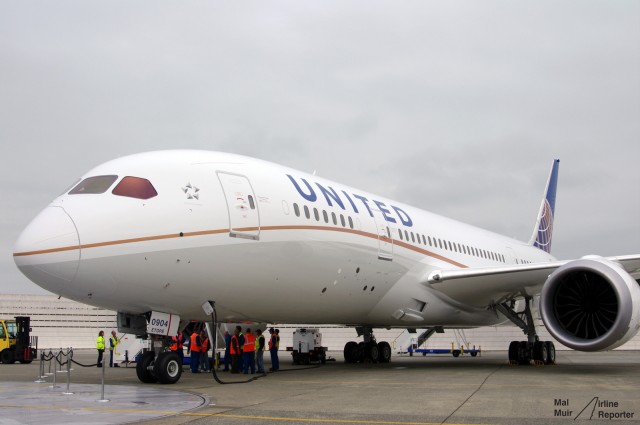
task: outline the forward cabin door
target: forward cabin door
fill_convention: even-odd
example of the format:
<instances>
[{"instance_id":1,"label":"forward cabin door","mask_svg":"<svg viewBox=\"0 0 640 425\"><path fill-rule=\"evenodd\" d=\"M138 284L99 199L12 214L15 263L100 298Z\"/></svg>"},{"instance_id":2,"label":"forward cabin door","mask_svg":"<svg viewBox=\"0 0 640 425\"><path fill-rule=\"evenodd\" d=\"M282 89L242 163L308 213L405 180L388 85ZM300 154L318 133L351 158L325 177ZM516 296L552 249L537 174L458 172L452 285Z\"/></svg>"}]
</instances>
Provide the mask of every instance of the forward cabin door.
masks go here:
<instances>
[{"instance_id":1,"label":"forward cabin door","mask_svg":"<svg viewBox=\"0 0 640 425\"><path fill-rule=\"evenodd\" d=\"M378 258L382 260L393 261L393 246L392 239L390 236L391 232L381 211L377 209L373 208L371 210L376 228L376 233L378 237Z\"/></svg>"},{"instance_id":2,"label":"forward cabin door","mask_svg":"<svg viewBox=\"0 0 640 425\"><path fill-rule=\"evenodd\" d=\"M229 221L230 237L234 237L258 240L260 232L260 221L257 200L249 180L246 176L219 171L217 174L225 195L229 216Z\"/></svg>"}]
</instances>

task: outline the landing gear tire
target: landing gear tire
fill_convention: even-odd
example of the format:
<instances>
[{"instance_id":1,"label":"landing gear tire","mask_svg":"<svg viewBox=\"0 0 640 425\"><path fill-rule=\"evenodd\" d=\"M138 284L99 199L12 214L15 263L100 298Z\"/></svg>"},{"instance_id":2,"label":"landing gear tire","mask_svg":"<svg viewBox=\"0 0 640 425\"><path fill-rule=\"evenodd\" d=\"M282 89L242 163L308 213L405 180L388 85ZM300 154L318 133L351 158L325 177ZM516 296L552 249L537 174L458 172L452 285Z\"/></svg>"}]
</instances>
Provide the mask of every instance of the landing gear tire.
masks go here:
<instances>
[{"instance_id":1,"label":"landing gear tire","mask_svg":"<svg viewBox=\"0 0 640 425\"><path fill-rule=\"evenodd\" d=\"M508 351L508 358L511 364L512 363L518 363L519 353L519 349L520 343L517 341L511 341Z\"/></svg>"},{"instance_id":2,"label":"landing gear tire","mask_svg":"<svg viewBox=\"0 0 640 425\"><path fill-rule=\"evenodd\" d=\"M376 363L379 361L380 357L380 352L377 343L373 342L369 342L366 346L366 358L368 358L371 362Z\"/></svg>"},{"instance_id":3,"label":"landing gear tire","mask_svg":"<svg viewBox=\"0 0 640 425\"><path fill-rule=\"evenodd\" d=\"M392 353L390 344L385 341L381 341L383 342L378 343L378 349L380 353L380 360L378 360L382 363L388 363L390 362Z\"/></svg>"},{"instance_id":4,"label":"landing gear tire","mask_svg":"<svg viewBox=\"0 0 640 425\"><path fill-rule=\"evenodd\" d=\"M136 373L139 380L144 383L153 383L157 382L157 378L154 375L149 368L154 363L155 353L151 351L147 351L142 354L139 359L136 365Z\"/></svg>"},{"instance_id":5,"label":"landing gear tire","mask_svg":"<svg viewBox=\"0 0 640 425\"><path fill-rule=\"evenodd\" d=\"M1 352L0 355L0 361L5 364L13 364L15 361L15 356L13 350L9 349L7 349Z\"/></svg>"},{"instance_id":6,"label":"landing gear tire","mask_svg":"<svg viewBox=\"0 0 640 425\"><path fill-rule=\"evenodd\" d=\"M533 350L533 359L534 361L539 362L546 363L546 359L548 356L547 352L547 348L548 348L546 343L541 341L538 341L534 343Z\"/></svg>"},{"instance_id":7,"label":"landing gear tire","mask_svg":"<svg viewBox=\"0 0 640 425\"><path fill-rule=\"evenodd\" d=\"M358 360L358 352L359 352L357 343L353 341L349 341L351 342L346 343L343 351L346 364L347 363L356 363Z\"/></svg>"},{"instance_id":8,"label":"landing gear tire","mask_svg":"<svg viewBox=\"0 0 640 425\"><path fill-rule=\"evenodd\" d=\"M159 354L153 367L153 374L161 384L174 384L180 379L182 372L182 363L178 354L173 352L165 352Z\"/></svg>"},{"instance_id":9,"label":"landing gear tire","mask_svg":"<svg viewBox=\"0 0 640 425\"><path fill-rule=\"evenodd\" d=\"M556 358L556 352L554 343L551 341L547 341L543 343L546 345L546 355L544 360L547 365L555 364Z\"/></svg>"},{"instance_id":10,"label":"landing gear tire","mask_svg":"<svg viewBox=\"0 0 640 425\"><path fill-rule=\"evenodd\" d=\"M520 341L519 343L518 358L518 362L520 365L524 365L529 364L530 360L531 360L531 356L529 348L527 341Z\"/></svg>"}]
</instances>

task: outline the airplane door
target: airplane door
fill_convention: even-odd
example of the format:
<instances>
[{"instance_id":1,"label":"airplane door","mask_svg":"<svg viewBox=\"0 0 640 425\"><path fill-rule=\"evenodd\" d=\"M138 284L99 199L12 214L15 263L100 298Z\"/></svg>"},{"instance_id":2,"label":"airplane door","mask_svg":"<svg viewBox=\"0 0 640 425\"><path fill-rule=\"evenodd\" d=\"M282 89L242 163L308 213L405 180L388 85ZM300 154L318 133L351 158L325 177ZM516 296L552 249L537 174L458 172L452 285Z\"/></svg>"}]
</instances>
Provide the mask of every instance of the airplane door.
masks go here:
<instances>
[{"instance_id":1,"label":"airplane door","mask_svg":"<svg viewBox=\"0 0 640 425\"><path fill-rule=\"evenodd\" d=\"M393 260L393 244L390 235L391 232L385 219L381 211L373 208L370 210L372 211L378 237L378 259L390 261Z\"/></svg>"},{"instance_id":2,"label":"airplane door","mask_svg":"<svg viewBox=\"0 0 640 425\"><path fill-rule=\"evenodd\" d=\"M251 185L247 177L241 175L223 172L217 172L218 177L224 192L229 214L229 221L230 237L234 237L259 240L260 226L259 213L256 198Z\"/></svg>"}]
</instances>

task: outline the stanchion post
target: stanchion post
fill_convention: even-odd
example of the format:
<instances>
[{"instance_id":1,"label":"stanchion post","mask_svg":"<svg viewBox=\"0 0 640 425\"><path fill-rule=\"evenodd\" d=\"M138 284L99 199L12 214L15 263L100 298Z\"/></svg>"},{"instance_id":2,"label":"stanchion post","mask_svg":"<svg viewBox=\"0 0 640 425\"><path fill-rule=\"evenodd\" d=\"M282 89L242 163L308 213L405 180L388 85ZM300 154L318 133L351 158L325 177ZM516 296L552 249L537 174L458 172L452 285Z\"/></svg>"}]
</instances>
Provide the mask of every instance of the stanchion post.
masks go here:
<instances>
[{"instance_id":1,"label":"stanchion post","mask_svg":"<svg viewBox=\"0 0 640 425\"><path fill-rule=\"evenodd\" d=\"M66 358L67 356L67 387L66 392L63 392L64 395L73 395L74 393L70 391L70 385L71 363L72 353L68 348Z\"/></svg>"},{"instance_id":2,"label":"stanchion post","mask_svg":"<svg viewBox=\"0 0 640 425\"><path fill-rule=\"evenodd\" d=\"M101 387L102 385L101 394L101 399L97 400L99 402L107 402L111 401L109 399L105 399L104 393L105 375L105 363L106 363L103 359L102 366L102 370L101 372L102 378Z\"/></svg>"},{"instance_id":3,"label":"stanchion post","mask_svg":"<svg viewBox=\"0 0 640 425\"><path fill-rule=\"evenodd\" d=\"M56 377L57 373L54 373L58 371L56 371L57 365L55 368L54 366L53 380L53 384L48 388L59 388L56 383L57 382ZM51 358L53 359L55 358L57 362L58 355L54 356Z\"/></svg>"},{"instance_id":4,"label":"stanchion post","mask_svg":"<svg viewBox=\"0 0 640 425\"><path fill-rule=\"evenodd\" d=\"M46 377L44 375L44 351L40 351L40 355L39 374L36 381L33 382L38 383L43 383L47 382L42 378Z\"/></svg>"},{"instance_id":5,"label":"stanchion post","mask_svg":"<svg viewBox=\"0 0 640 425\"><path fill-rule=\"evenodd\" d=\"M46 373L44 374L48 376L52 375L51 370L51 361L53 357L53 354L51 350L50 349L48 356L51 356L48 361L49 363L49 368L48 373Z\"/></svg>"}]
</instances>

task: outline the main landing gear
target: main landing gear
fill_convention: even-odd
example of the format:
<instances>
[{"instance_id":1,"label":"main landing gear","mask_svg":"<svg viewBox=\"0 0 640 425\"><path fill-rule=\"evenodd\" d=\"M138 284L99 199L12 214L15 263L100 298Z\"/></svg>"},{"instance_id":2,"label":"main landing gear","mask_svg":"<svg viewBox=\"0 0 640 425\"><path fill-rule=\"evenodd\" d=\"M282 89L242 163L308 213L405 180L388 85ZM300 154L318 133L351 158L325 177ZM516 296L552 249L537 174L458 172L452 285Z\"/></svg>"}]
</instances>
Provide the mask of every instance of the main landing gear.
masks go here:
<instances>
[{"instance_id":1,"label":"main landing gear","mask_svg":"<svg viewBox=\"0 0 640 425\"><path fill-rule=\"evenodd\" d=\"M136 365L136 373L139 380L144 383L153 383L157 382L163 384L174 384L180 379L182 372L182 362L177 352L169 351L147 351L142 353ZM156 338L166 339L166 337L154 337L154 343ZM163 341L163 350L167 341Z\"/></svg>"},{"instance_id":2,"label":"main landing gear","mask_svg":"<svg viewBox=\"0 0 640 425\"><path fill-rule=\"evenodd\" d=\"M373 331L371 327L356 327L359 337L361 334L364 338L364 341L359 343L351 341L346 344L345 343L344 352L345 363L353 363L371 361L369 362L389 363L391 358L392 353L390 344L388 342L384 341L377 343L373 334Z\"/></svg>"},{"instance_id":3,"label":"main landing gear","mask_svg":"<svg viewBox=\"0 0 640 425\"><path fill-rule=\"evenodd\" d=\"M525 311L521 313L516 313L513 308L513 302L509 303L504 303L495 305L495 309L503 314L516 325L521 328L527 336L528 341L512 341L509 346L508 355L510 364L517 364L521 365L530 364L532 360L536 365L546 365L555 364L556 356L555 347L553 341L540 341L536 332L531 310L531 301L532 297L528 296L525 299Z\"/></svg>"}]
</instances>

